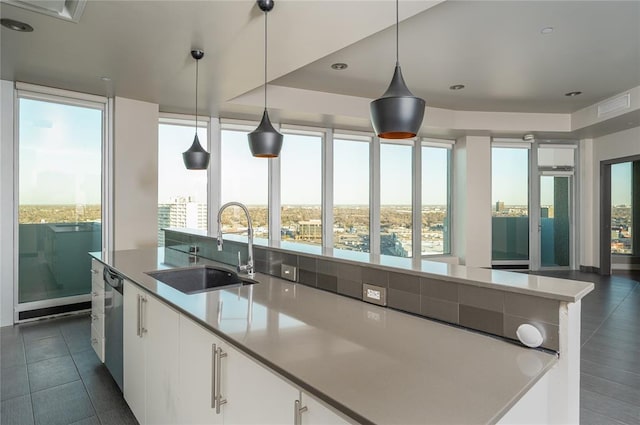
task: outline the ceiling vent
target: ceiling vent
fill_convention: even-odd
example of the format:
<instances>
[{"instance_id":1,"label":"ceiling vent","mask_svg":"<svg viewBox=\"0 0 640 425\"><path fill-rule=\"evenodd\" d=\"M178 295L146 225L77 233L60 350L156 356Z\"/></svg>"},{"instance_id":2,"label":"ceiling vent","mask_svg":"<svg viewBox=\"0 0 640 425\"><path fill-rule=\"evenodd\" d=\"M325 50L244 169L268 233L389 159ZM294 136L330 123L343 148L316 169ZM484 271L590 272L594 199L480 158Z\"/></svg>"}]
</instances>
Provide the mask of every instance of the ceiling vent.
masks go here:
<instances>
[{"instance_id":1,"label":"ceiling vent","mask_svg":"<svg viewBox=\"0 0 640 425\"><path fill-rule=\"evenodd\" d=\"M80 20L87 0L3 0L3 3L9 4L18 7L31 11L40 13L76 23Z\"/></svg>"},{"instance_id":2,"label":"ceiling vent","mask_svg":"<svg viewBox=\"0 0 640 425\"><path fill-rule=\"evenodd\" d=\"M623 95L603 102L598 105L598 111L597 113L598 117L620 111L630 108L630 92Z\"/></svg>"}]
</instances>

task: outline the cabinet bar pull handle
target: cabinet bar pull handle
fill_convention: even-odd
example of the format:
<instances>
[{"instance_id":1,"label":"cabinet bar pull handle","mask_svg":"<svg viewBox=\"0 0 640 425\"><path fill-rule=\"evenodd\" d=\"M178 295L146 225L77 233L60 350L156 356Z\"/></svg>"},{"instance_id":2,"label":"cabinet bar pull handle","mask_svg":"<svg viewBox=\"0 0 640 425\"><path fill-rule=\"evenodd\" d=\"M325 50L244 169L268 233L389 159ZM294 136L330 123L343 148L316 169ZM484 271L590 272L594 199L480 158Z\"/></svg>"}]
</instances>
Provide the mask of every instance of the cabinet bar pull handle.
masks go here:
<instances>
[{"instance_id":1,"label":"cabinet bar pull handle","mask_svg":"<svg viewBox=\"0 0 640 425\"><path fill-rule=\"evenodd\" d=\"M148 331L146 327L145 326L146 322L145 318L146 312L146 308L144 308L145 304L147 303L147 299L146 296L142 295L141 298L141 314L140 312L141 320L140 319L141 326L141 338Z\"/></svg>"},{"instance_id":2,"label":"cabinet bar pull handle","mask_svg":"<svg viewBox=\"0 0 640 425\"><path fill-rule=\"evenodd\" d=\"M216 358L217 368L216 366L217 372L216 377L215 382L216 380L216 414L219 414L221 411L221 406L227 403L227 400L222 398L221 389L221 359L227 357L227 353L223 352L221 348L218 347L216 351L217 355Z\"/></svg>"},{"instance_id":3,"label":"cabinet bar pull handle","mask_svg":"<svg viewBox=\"0 0 640 425\"><path fill-rule=\"evenodd\" d=\"M301 425L302 423L302 413L308 411L308 407L306 406L302 406L301 408L301 401L299 400L295 400L294 405L294 425Z\"/></svg>"},{"instance_id":4,"label":"cabinet bar pull handle","mask_svg":"<svg viewBox=\"0 0 640 425\"><path fill-rule=\"evenodd\" d=\"M211 368L212 372L211 373L211 409L215 408L216 402L216 371L217 353L216 344L212 344L212 353L211 360L212 358Z\"/></svg>"},{"instance_id":5,"label":"cabinet bar pull handle","mask_svg":"<svg viewBox=\"0 0 640 425\"><path fill-rule=\"evenodd\" d=\"M137 296L137 336L141 338L141 297L138 293Z\"/></svg>"},{"instance_id":6,"label":"cabinet bar pull handle","mask_svg":"<svg viewBox=\"0 0 640 425\"><path fill-rule=\"evenodd\" d=\"M98 274L98 271L94 269L91 269L91 273L94 274Z\"/></svg>"}]
</instances>

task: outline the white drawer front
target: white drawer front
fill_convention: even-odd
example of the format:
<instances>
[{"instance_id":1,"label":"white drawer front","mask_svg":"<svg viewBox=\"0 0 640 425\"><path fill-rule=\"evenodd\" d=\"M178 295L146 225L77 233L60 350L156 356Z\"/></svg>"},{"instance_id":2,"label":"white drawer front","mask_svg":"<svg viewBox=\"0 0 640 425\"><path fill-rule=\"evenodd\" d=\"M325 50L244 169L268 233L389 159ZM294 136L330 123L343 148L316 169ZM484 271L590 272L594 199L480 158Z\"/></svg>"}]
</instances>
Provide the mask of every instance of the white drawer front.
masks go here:
<instances>
[{"instance_id":1,"label":"white drawer front","mask_svg":"<svg viewBox=\"0 0 640 425\"><path fill-rule=\"evenodd\" d=\"M92 314L100 314L104 315L104 289L98 288L93 287L91 292L92 308Z\"/></svg>"},{"instance_id":2,"label":"white drawer front","mask_svg":"<svg viewBox=\"0 0 640 425\"><path fill-rule=\"evenodd\" d=\"M91 326L91 344L94 350L98 356L101 362L104 362L104 340L103 335L102 337L103 332L98 331L95 326Z\"/></svg>"}]
</instances>

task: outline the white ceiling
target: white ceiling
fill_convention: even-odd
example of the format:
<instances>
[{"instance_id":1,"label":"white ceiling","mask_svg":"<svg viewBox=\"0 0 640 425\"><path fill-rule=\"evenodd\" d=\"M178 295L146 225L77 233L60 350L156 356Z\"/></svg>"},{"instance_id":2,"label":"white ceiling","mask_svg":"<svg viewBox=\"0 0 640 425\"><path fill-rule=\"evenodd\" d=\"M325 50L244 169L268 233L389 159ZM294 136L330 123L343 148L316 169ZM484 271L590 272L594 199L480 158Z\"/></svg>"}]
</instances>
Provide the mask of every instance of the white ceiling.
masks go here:
<instances>
[{"instance_id":1,"label":"white ceiling","mask_svg":"<svg viewBox=\"0 0 640 425\"><path fill-rule=\"evenodd\" d=\"M530 112L571 112L640 84L640 1L495 1L401 1L401 61L405 78L413 93L425 97L429 106L462 110ZM262 41L263 19L253 0L166 1L158 0L129 1L89 0L79 23L68 22L1 3L1 17L27 22L36 29L31 33L18 33L1 28L1 78L103 95L115 95L159 103L161 111L187 113L194 112L194 62L189 53L192 47L202 47L206 53L200 64L200 110L215 115L225 110L242 114L243 109L225 102L262 85ZM276 85L372 98L384 92L394 69L394 1L366 0L340 1L278 0L274 11L269 14L270 54L269 78ZM350 68L341 72L330 70L330 63L347 62ZM448 87L461 82L468 87L454 93ZM563 93L578 90L585 94L569 99ZM540 35L541 27L554 26L553 34ZM108 75L113 81L104 83L99 77Z\"/></svg>"},{"instance_id":2,"label":"white ceiling","mask_svg":"<svg viewBox=\"0 0 640 425\"><path fill-rule=\"evenodd\" d=\"M572 112L636 86L640 85L640 1L446 1L403 22L400 27L400 60L405 80L414 94L425 98L429 106L460 110L565 113ZM395 30L389 28L308 65L274 81L278 85L371 98L380 96L389 84L395 62ZM343 71L331 70L330 65L336 62L346 62L350 67ZM448 90L453 84L464 84L466 88L459 91ZM570 98L563 93L582 90L582 95ZM544 35L539 31L546 27L553 27L553 33ZM394 14L390 8L390 20Z\"/></svg>"}]
</instances>

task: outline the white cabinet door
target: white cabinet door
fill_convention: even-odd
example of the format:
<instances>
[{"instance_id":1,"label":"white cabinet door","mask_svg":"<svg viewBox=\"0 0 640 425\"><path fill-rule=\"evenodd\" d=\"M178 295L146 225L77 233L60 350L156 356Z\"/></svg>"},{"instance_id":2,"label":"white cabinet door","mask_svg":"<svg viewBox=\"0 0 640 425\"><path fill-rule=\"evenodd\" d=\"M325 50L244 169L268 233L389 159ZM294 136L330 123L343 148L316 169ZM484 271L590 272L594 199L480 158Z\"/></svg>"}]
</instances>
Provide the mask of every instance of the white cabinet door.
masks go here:
<instances>
[{"instance_id":1,"label":"white cabinet door","mask_svg":"<svg viewBox=\"0 0 640 425\"><path fill-rule=\"evenodd\" d=\"M145 331L142 338L145 343L146 389L146 424L177 424L178 378L178 339L179 313L150 295L145 295L143 303L142 325Z\"/></svg>"},{"instance_id":2,"label":"white cabinet door","mask_svg":"<svg viewBox=\"0 0 640 425\"><path fill-rule=\"evenodd\" d=\"M103 278L103 272L104 266L94 258L91 262L92 298L91 325L91 345L102 363L104 361L104 308L105 294Z\"/></svg>"},{"instance_id":3,"label":"white cabinet door","mask_svg":"<svg viewBox=\"0 0 640 425\"><path fill-rule=\"evenodd\" d=\"M222 381L221 389L223 398L228 401L222 406L224 417L224 423L233 425L242 424L292 424L294 419L294 403L299 395L299 391L281 378L227 344L223 344L222 349L228 355L221 359Z\"/></svg>"},{"instance_id":4,"label":"white cabinet door","mask_svg":"<svg viewBox=\"0 0 640 425\"><path fill-rule=\"evenodd\" d=\"M340 425L349 424L350 422L340 416L329 408L322 404L314 398L302 391L301 406L306 408L306 410L300 414L301 425Z\"/></svg>"},{"instance_id":5,"label":"white cabinet door","mask_svg":"<svg viewBox=\"0 0 640 425\"><path fill-rule=\"evenodd\" d=\"M124 397L139 423L143 425L147 423L145 413L145 384L146 380L145 355L145 346L143 338L140 335L140 297L144 296L135 284L124 280L123 295L124 304L123 313L123 360L124 374L123 379L124 393Z\"/></svg>"},{"instance_id":6,"label":"white cabinet door","mask_svg":"<svg viewBox=\"0 0 640 425\"><path fill-rule=\"evenodd\" d=\"M178 414L178 424L222 424L223 413L217 414L212 401L214 392L213 359L214 361L213 346L220 343L213 334L185 316L181 315L179 331L179 378L178 395L179 399Z\"/></svg>"}]
</instances>

